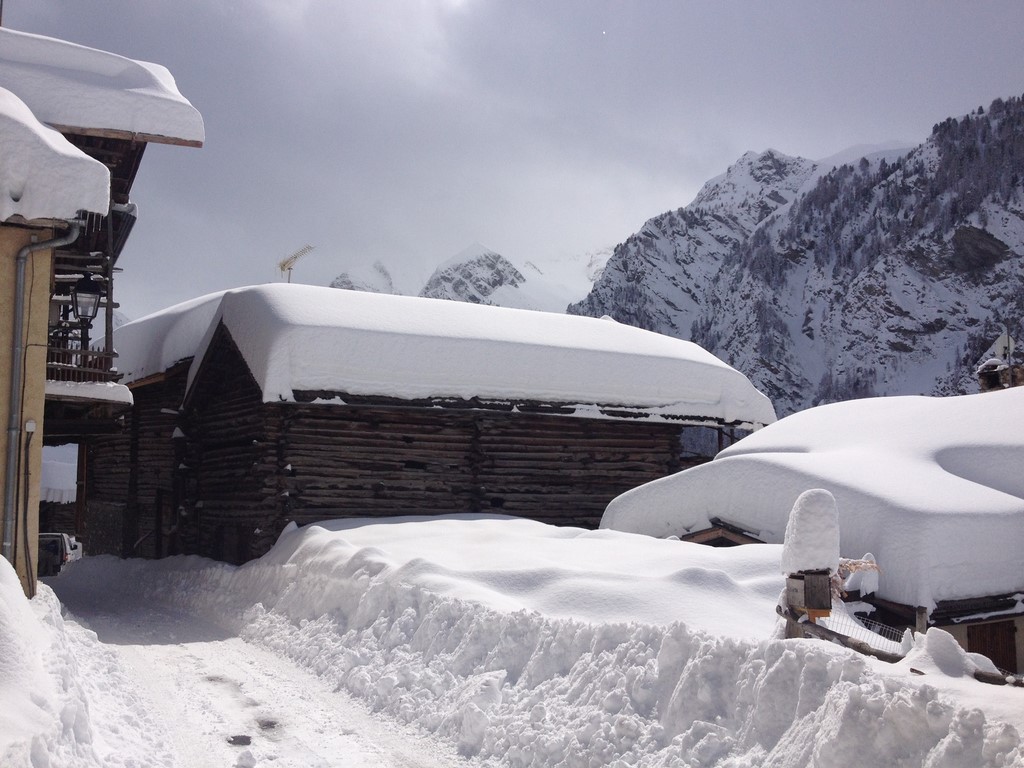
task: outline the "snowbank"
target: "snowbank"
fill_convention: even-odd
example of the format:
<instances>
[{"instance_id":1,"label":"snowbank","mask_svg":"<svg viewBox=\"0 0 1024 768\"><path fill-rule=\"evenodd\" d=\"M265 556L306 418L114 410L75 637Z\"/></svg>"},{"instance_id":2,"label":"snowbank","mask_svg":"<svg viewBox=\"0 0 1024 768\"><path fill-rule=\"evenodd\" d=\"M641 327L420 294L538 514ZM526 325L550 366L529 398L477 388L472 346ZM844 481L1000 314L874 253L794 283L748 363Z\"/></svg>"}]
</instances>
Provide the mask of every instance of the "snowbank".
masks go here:
<instances>
[{"instance_id":1,"label":"snowbank","mask_svg":"<svg viewBox=\"0 0 1024 768\"><path fill-rule=\"evenodd\" d=\"M781 543L794 500L806 489L819 488L832 492L838 505L842 553L855 558L872 551L881 568L878 596L906 604L933 607L938 600L1024 592L1024 472L1024 443L1019 426L1024 423L1024 387L1004 391L950 398L906 397L878 398L827 405L794 414L722 451L712 462L627 492L610 503L601 522L604 528L663 536L707 528L713 515L756 533L766 541Z\"/></svg>"},{"instance_id":2,"label":"snowbank","mask_svg":"<svg viewBox=\"0 0 1024 768\"><path fill-rule=\"evenodd\" d=\"M193 377L219 323L224 322L267 401L295 401L294 391L320 391L411 399L442 397L492 400L535 400L583 406L609 406L637 411L646 417L701 421L711 419L758 426L775 421L772 404L739 373L696 345L605 320L412 297L376 294L294 284L269 284L208 296L122 326L114 337L126 383L163 371L184 357L194 355ZM596 415L597 408L579 410Z\"/></svg>"},{"instance_id":3,"label":"snowbank","mask_svg":"<svg viewBox=\"0 0 1024 768\"><path fill-rule=\"evenodd\" d=\"M140 754L154 755L160 740L153 738L155 724L133 694L129 672L118 664L114 653L98 644L94 634L74 624L66 624L61 614L61 606L51 589L43 583L33 601L26 600L17 576L6 559L0 558L0 751L0 764L7 768L86 768L122 765L173 765L162 760L131 763L131 757Z\"/></svg>"},{"instance_id":4,"label":"snowbank","mask_svg":"<svg viewBox=\"0 0 1024 768\"><path fill-rule=\"evenodd\" d=\"M821 641L774 639L774 604L781 586L778 545L720 550L617 533L554 528L519 519L428 519L332 523L287 531L269 555L238 568L193 557L152 562L89 558L52 582L71 605L79 592L105 596L111 607L174 600L184 616L218 620L249 641L277 651L379 711L456 743L462 753L496 766L774 766L1024 766L1020 732L1011 724L991 722L984 712L1015 713L1022 727L1021 691L971 684L984 690L957 703L938 692L945 680L970 668L971 660L934 631L919 637L914 664L927 672L922 678ZM635 600L642 622L622 613Z\"/></svg>"}]
</instances>

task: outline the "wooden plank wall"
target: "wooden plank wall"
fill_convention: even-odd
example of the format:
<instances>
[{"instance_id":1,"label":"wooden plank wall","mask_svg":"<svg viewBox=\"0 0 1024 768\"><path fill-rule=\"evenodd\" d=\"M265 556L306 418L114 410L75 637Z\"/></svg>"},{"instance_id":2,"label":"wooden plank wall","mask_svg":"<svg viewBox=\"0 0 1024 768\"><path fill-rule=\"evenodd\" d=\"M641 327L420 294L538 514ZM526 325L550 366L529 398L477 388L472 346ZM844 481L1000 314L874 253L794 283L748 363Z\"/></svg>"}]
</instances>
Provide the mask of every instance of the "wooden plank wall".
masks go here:
<instances>
[{"instance_id":1,"label":"wooden plank wall","mask_svg":"<svg viewBox=\"0 0 1024 768\"><path fill-rule=\"evenodd\" d=\"M548 523L596 528L607 504L619 494L650 480L678 471L680 427L673 425L520 414L478 416L480 509L527 517Z\"/></svg>"},{"instance_id":2,"label":"wooden plank wall","mask_svg":"<svg viewBox=\"0 0 1024 768\"><path fill-rule=\"evenodd\" d=\"M85 450L87 470L86 507L82 529L79 533L84 541L85 552L91 555L102 554L122 556L124 513L127 503L131 470L129 461L130 445L130 429L133 416L130 411L125 417L125 431L113 434L93 437L86 443L80 443L80 450Z\"/></svg>"},{"instance_id":3,"label":"wooden plank wall","mask_svg":"<svg viewBox=\"0 0 1024 768\"><path fill-rule=\"evenodd\" d=\"M439 514L469 511L473 505L471 454L473 438L471 422L462 415L440 409L377 409L359 406L294 404L279 407L283 425L281 432L282 458L287 468L282 486L288 491L287 515L300 524L333 517Z\"/></svg>"},{"instance_id":4,"label":"wooden plank wall","mask_svg":"<svg viewBox=\"0 0 1024 768\"><path fill-rule=\"evenodd\" d=\"M597 527L608 501L626 490L680 469L679 426L504 412L363 406L291 404L277 406L284 426L280 431L282 468L286 466L281 488L288 491L286 516L301 524L334 517L439 514L458 512L490 512L527 517L554 524Z\"/></svg>"},{"instance_id":5,"label":"wooden plank wall","mask_svg":"<svg viewBox=\"0 0 1024 768\"><path fill-rule=\"evenodd\" d=\"M122 435L94 462L94 490L106 501L127 504L126 527L137 526L136 539L155 525L162 500L185 509L175 544L183 550L238 564L267 552L288 521L304 524L332 518L486 512L528 517L548 523L596 527L607 503L623 491L680 469L680 425L628 420L591 419L549 414L449 407L404 407L364 398L362 403L262 403L261 393L227 332L222 327L215 337L183 410L184 440L170 440L185 376L139 388L128 445ZM135 553L150 556L168 551L144 540ZM114 453L128 456L136 471L133 476Z\"/></svg>"},{"instance_id":6,"label":"wooden plank wall","mask_svg":"<svg viewBox=\"0 0 1024 768\"><path fill-rule=\"evenodd\" d=\"M215 337L187 403L183 426L187 445L185 461L192 476L184 502L197 528L198 541L196 549L198 554L233 563L242 563L269 550L283 525L278 522L283 503L279 481L282 464L280 455L280 418L275 406L264 405L258 388L241 356L222 326Z\"/></svg>"},{"instance_id":7,"label":"wooden plank wall","mask_svg":"<svg viewBox=\"0 0 1024 768\"><path fill-rule=\"evenodd\" d=\"M179 551L175 526L177 515L174 486L177 465L173 434L178 421L177 412L183 398L187 370L178 368L159 380L133 390L134 408L125 418L125 430L121 433L94 439L88 446L88 505L100 508L110 504L124 504L120 545L113 554L128 557L158 557ZM86 511L87 528L110 523L110 515L93 515ZM106 532L99 537L110 547L114 538Z\"/></svg>"},{"instance_id":8,"label":"wooden plank wall","mask_svg":"<svg viewBox=\"0 0 1024 768\"><path fill-rule=\"evenodd\" d=\"M179 371L159 383L134 391L134 419L132 423L130 460L133 471L134 494L130 492L124 539L125 556L160 557L170 553L177 553L179 547L174 543L176 516L174 485L177 465L173 435L178 423L177 412L183 398L187 371Z\"/></svg>"}]
</instances>

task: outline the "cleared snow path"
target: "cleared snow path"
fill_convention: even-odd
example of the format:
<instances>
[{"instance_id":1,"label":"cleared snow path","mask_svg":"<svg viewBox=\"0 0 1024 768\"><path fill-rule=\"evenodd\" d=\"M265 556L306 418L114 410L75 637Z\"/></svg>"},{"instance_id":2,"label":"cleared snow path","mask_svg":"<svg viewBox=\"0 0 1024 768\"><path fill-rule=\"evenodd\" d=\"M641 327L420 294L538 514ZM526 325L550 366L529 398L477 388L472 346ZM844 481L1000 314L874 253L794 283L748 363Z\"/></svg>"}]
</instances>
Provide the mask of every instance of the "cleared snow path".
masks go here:
<instances>
[{"instance_id":1,"label":"cleared snow path","mask_svg":"<svg viewBox=\"0 0 1024 768\"><path fill-rule=\"evenodd\" d=\"M780 590L779 545L752 545L724 550L615 532L557 528L522 519L460 518L337 521L287 530L269 554L240 568L192 556L153 561L87 557L50 581L69 610L91 622L100 636L61 618L56 596L47 588L31 604L42 621L31 622L12 568L0 572L12 608L6 625L27 627L24 640L9 644L15 657L39 668L7 698L32 717L0 744L0 763L21 768L70 768L315 765L484 766L491 768L696 768L848 768L852 764L914 768L1024 768L1020 690L983 686L968 675L975 664L949 634L936 629L915 636L911 654L900 664L884 665L827 642L779 639L774 609ZM249 737L250 744L230 744L234 736ZM0 645L5 624L0 599Z\"/></svg>"},{"instance_id":2,"label":"cleared snow path","mask_svg":"<svg viewBox=\"0 0 1024 768\"><path fill-rule=\"evenodd\" d=\"M330 684L271 652L252 645L199 618L161 606L105 601L100 594L81 589L63 589L55 582L57 594L71 614L65 621L82 670L93 689L91 718L98 737L96 747L114 765L155 765L186 768L272 765L277 767L370 766L409 768L463 765L467 762L426 736L369 712L343 692L334 690ZM125 743L124 736L139 729L139 720L153 738L141 746ZM119 666L124 674L110 674Z\"/></svg>"}]
</instances>

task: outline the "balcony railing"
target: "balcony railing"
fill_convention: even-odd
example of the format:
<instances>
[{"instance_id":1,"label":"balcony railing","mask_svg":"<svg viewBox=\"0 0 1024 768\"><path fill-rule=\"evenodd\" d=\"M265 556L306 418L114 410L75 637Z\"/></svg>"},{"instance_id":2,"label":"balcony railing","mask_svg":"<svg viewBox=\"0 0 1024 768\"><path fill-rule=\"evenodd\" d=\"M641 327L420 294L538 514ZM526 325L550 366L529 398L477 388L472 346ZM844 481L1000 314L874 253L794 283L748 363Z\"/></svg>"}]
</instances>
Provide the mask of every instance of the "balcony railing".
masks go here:
<instances>
[{"instance_id":1,"label":"balcony railing","mask_svg":"<svg viewBox=\"0 0 1024 768\"><path fill-rule=\"evenodd\" d=\"M49 346L47 353L47 380L62 382L115 382L122 376L113 367L117 354L111 351Z\"/></svg>"}]
</instances>

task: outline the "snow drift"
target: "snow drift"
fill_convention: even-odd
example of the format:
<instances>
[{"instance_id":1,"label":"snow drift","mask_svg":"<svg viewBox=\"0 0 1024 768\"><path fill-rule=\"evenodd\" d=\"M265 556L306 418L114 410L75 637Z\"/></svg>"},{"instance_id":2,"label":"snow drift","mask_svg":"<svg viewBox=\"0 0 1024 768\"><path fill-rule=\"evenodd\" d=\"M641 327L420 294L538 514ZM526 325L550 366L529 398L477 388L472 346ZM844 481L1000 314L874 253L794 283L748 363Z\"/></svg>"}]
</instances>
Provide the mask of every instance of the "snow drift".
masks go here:
<instances>
[{"instance_id":1,"label":"snow drift","mask_svg":"<svg viewBox=\"0 0 1024 768\"><path fill-rule=\"evenodd\" d=\"M249 641L273 649L383 713L451 741L468 757L504 766L844 766L851 764L925 766L1024 766L1024 755L1017 727L997 720L1019 712L1019 691L986 687L981 696L964 693L959 703L940 694L940 686L972 669L969 657L934 631L918 638L915 665L929 672L923 679L826 643L775 639L774 604L781 586L779 546L740 547L734 553L612 532L554 528L522 519L432 519L336 522L287 531L267 556L238 568L191 557L152 562L89 558L52 583L71 606L84 592L118 606L175 602L183 617L214 618ZM3 764L28 765L24 734L12 745L8 731L0 755L19 757ZM635 599L643 620L628 619L628 605ZM64 730L61 743L76 743L74 733ZM73 764L52 758L52 766Z\"/></svg>"}]
</instances>

